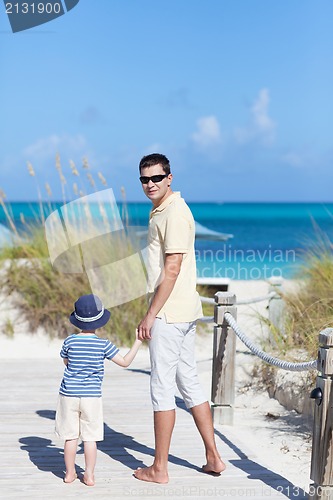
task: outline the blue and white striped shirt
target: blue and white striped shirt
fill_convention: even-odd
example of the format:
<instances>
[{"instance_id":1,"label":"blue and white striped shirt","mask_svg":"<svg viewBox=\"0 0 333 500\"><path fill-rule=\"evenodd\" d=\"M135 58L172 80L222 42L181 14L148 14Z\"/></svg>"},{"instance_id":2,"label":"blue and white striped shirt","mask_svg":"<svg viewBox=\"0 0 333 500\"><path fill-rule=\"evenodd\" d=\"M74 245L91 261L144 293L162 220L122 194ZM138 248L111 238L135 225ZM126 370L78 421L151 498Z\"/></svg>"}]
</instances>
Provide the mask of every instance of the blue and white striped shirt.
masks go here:
<instances>
[{"instance_id":1,"label":"blue and white striped shirt","mask_svg":"<svg viewBox=\"0 0 333 500\"><path fill-rule=\"evenodd\" d=\"M68 359L68 363L65 369L59 392L61 395L76 397L102 397L101 389L104 373L104 358L111 360L120 350L108 340L100 338L94 334L88 335L73 334L66 338L61 349L60 356Z\"/></svg>"}]
</instances>

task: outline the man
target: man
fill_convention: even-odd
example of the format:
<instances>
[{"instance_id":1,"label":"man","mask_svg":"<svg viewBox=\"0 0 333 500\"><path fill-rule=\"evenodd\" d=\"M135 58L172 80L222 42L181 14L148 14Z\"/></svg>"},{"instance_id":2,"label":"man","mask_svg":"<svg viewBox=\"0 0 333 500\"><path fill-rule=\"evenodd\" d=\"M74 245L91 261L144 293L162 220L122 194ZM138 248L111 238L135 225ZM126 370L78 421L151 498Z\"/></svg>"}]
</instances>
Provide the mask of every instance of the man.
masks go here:
<instances>
[{"instance_id":1,"label":"man","mask_svg":"<svg viewBox=\"0 0 333 500\"><path fill-rule=\"evenodd\" d=\"M152 201L153 207L150 216L148 238L148 285L151 298L148 310L138 327L138 339L148 339L151 362L151 395L154 413L155 449L155 458L151 467L137 469L134 474L139 480L161 483L168 483L168 456L171 438L175 422L175 393L177 385L186 405L190 410L204 443L207 461L202 470L208 473L220 473L226 468L216 448L210 405L204 395L198 380L194 351L196 320L203 315L200 298L196 290L196 270L194 246L195 229L193 217L189 208L178 192L171 191L172 176L169 161L164 155L154 153L142 158L139 165L141 182L145 194Z\"/></svg>"}]
</instances>

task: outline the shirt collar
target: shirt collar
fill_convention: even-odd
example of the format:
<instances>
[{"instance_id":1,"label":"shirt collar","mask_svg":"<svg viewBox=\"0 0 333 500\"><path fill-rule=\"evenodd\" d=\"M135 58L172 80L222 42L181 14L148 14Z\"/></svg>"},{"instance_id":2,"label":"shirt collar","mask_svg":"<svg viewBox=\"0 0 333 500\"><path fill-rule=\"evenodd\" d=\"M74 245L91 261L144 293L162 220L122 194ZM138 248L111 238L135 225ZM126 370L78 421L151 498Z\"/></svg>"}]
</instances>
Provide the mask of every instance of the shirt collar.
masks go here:
<instances>
[{"instance_id":1,"label":"shirt collar","mask_svg":"<svg viewBox=\"0 0 333 500\"><path fill-rule=\"evenodd\" d=\"M179 198L181 197L181 193L179 192L173 192L171 195L166 198L162 204L157 207L152 209L151 212L151 216L157 212L161 212L162 211L173 202L175 198Z\"/></svg>"}]
</instances>

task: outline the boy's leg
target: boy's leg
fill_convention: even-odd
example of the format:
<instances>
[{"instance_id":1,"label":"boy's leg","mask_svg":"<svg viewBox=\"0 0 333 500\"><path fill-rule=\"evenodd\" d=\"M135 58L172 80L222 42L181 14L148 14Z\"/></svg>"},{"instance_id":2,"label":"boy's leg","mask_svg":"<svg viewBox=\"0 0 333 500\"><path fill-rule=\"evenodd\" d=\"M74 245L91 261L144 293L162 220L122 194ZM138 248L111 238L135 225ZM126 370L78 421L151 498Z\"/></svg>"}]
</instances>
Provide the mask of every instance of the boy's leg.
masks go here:
<instances>
[{"instance_id":1,"label":"boy's leg","mask_svg":"<svg viewBox=\"0 0 333 500\"><path fill-rule=\"evenodd\" d=\"M83 477L83 482L88 486L94 486L95 483L94 478L94 472L96 463L97 451L97 446L95 441L84 441L84 445L85 467L85 471Z\"/></svg>"},{"instance_id":2,"label":"boy's leg","mask_svg":"<svg viewBox=\"0 0 333 500\"><path fill-rule=\"evenodd\" d=\"M94 486L95 482L94 477L94 473L97 455L97 446L96 441L102 441L104 436L103 413L103 403L101 397L83 397L80 402L80 435L84 444L85 466L85 471L83 477L83 482L88 486Z\"/></svg>"},{"instance_id":3,"label":"boy's leg","mask_svg":"<svg viewBox=\"0 0 333 500\"><path fill-rule=\"evenodd\" d=\"M79 408L79 398L59 395L56 414L55 431L58 437L65 440L64 449L64 458L66 469L66 473L64 478L64 482L69 483L75 480L76 476L75 465L75 460L79 434L79 416L78 412Z\"/></svg>"},{"instance_id":4,"label":"boy's leg","mask_svg":"<svg viewBox=\"0 0 333 500\"><path fill-rule=\"evenodd\" d=\"M75 469L75 461L78 439L73 439L71 440L66 440L64 447L64 458L66 469L66 473L64 479L64 483L70 483L74 481L77 477Z\"/></svg>"}]
</instances>

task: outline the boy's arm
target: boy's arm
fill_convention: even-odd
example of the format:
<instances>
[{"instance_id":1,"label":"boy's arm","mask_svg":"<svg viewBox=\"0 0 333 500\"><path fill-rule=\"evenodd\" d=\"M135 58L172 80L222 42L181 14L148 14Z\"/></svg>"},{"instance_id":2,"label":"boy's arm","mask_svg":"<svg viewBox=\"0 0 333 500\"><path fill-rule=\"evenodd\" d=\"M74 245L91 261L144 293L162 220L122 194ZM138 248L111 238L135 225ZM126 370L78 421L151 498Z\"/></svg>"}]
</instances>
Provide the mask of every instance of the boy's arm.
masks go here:
<instances>
[{"instance_id":1,"label":"boy's arm","mask_svg":"<svg viewBox=\"0 0 333 500\"><path fill-rule=\"evenodd\" d=\"M118 365L122 367L128 367L131 363L135 357L142 343L138 338L138 333L136 330L136 339L133 345L126 355L122 356L119 352L110 360L112 361Z\"/></svg>"},{"instance_id":2,"label":"boy's arm","mask_svg":"<svg viewBox=\"0 0 333 500\"><path fill-rule=\"evenodd\" d=\"M68 365L68 358L63 358L63 361L66 366Z\"/></svg>"},{"instance_id":3,"label":"boy's arm","mask_svg":"<svg viewBox=\"0 0 333 500\"><path fill-rule=\"evenodd\" d=\"M183 253L176 253L172 254L167 254L165 258L164 273L164 278L157 288L149 307L149 308L145 316L138 326L139 335L139 339L143 340L152 338L151 337L150 331L157 315L168 299L174 287L180 271L183 258Z\"/></svg>"}]
</instances>

